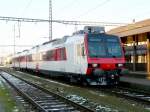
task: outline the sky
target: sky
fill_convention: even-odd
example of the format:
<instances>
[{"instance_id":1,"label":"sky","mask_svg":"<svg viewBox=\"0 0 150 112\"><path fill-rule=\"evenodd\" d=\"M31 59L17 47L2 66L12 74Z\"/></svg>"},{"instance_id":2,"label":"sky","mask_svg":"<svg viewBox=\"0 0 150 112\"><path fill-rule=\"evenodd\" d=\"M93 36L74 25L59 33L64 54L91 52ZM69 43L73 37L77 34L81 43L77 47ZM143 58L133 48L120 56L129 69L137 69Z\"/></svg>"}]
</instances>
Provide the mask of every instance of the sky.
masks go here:
<instances>
[{"instance_id":1,"label":"sky","mask_svg":"<svg viewBox=\"0 0 150 112\"><path fill-rule=\"evenodd\" d=\"M150 18L150 10L149 3L150 5L150 0L52 0L52 5L53 19L56 20L61 20L88 21L108 22L121 23L132 23L134 19L136 22ZM48 37L49 33L49 29L48 23L33 23L21 22L21 23L9 21L4 21L0 20L0 57L8 55L14 53L14 48L11 46L6 46L9 45L13 45L14 43L14 36L15 38L15 44L25 46L23 47L17 47L15 48L15 52L17 52L21 51L25 49L30 49L31 46L37 45L49 40L47 37ZM27 18L44 19L48 19L49 17L49 0L0 0L0 16L7 17L16 17ZM53 39L60 38L64 36L65 35L71 35L75 30L75 26L73 25L67 25L55 23L53 23ZM108 30L115 27L106 27L106 30ZM78 30L84 27L82 26L77 26ZM3 46L6 45L5 47Z\"/></svg>"}]
</instances>

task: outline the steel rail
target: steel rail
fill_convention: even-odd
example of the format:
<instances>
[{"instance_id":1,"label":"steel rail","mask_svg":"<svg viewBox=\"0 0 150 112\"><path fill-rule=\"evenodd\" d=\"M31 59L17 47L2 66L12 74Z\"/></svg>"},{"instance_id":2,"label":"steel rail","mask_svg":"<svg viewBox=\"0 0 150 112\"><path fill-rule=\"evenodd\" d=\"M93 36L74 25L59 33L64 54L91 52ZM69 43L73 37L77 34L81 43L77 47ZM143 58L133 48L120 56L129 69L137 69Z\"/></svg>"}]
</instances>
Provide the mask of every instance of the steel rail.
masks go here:
<instances>
[{"instance_id":1,"label":"steel rail","mask_svg":"<svg viewBox=\"0 0 150 112\"><path fill-rule=\"evenodd\" d=\"M41 111L46 112L57 111L55 110L60 111L60 109L61 109L66 112L67 111L74 111L89 112L93 112L95 111L88 108L71 101L55 93L49 91L45 89L44 88L34 84L12 74L10 74L5 72L1 72L1 76L13 87L27 100L31 103L38 109ZM50 101L52 102L49 102ZM58 103L60 104L57 104Z\"/></svg>"}]
</instances>

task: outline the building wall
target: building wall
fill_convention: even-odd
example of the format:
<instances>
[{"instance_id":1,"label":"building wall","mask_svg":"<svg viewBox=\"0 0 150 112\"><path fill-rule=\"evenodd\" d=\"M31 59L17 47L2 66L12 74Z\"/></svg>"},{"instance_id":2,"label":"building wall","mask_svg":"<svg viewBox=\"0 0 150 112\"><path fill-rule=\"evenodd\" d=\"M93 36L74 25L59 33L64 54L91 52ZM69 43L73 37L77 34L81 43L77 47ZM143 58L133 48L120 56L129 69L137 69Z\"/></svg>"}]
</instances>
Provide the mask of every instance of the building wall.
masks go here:
<instances>
[{"instance_id":1,"label":"building wall","mask_svg":"<svg viewBox=\"0 0 150 112\"><path fill-rule=\"evenodd\" d=\"M132 71L136 71L136 72L141 71L146 73L148 78L150 79L150 19L149 19L138 22L129 24L125 26L120 26L122 27L115 28L107 32L109 34L111 34L116 35L120 37L125 47L126 51L127 68L128 68ZM138 72L140 73L142 72Z\"/></svg>"},{"instance_id":2,"label":"building wall","mask_svg":"<svg viewBox=\"0 0 150 112\"><path fill-rule=\"evenodd\" d=\"M126 65L127 68L132 71L142 71L146 72L147 70L147 33L145 33L141 34L133 35L125 37L121 37L122 42L125 48Z\"/></svg>"}]
</instances>

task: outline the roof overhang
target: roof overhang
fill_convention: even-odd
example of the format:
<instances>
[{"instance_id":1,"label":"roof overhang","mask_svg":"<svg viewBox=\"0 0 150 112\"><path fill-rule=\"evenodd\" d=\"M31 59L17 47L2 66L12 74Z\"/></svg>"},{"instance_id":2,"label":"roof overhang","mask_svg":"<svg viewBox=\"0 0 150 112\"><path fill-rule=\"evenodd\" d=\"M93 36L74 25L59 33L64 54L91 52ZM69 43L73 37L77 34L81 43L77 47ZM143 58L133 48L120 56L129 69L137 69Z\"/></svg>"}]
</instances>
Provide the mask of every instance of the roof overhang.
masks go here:
<instances>
[{"instance_id":1,"label":"roof overhang","mask_svg":"<svg viewBox=\"0 0 150 112\"><path fill-rule=\"evenodd\" d=\"M150 32L150 19L149 19L147 20L146 20L132 24L130 24L126 26L119 27L111 30L106 33L110 34L117 35L117 36L122 37L133 35L139 34L143 33Z\"/></svg>"}]
</instances>

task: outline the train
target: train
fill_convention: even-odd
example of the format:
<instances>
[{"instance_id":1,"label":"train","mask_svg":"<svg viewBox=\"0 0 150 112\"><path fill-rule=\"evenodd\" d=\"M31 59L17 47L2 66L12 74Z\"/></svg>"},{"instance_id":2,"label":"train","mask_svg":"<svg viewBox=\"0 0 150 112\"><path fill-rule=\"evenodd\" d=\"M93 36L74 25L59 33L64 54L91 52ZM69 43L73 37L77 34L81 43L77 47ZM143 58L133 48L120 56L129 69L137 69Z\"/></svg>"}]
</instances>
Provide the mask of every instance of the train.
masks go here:
<instances>
[{"instance_id":1,"label":"train","mask_svg":"<svg viewBox=\"0 0 150 112\"><path fill-rule=\"evenodd\" d=\"M81 83L85 85L115 85L119 84L119 82L120 76L124 75L128 73L128 71L125 67L125 62L124 51L119 37L114 35L110 35L106 33L104 27L94 26L85 26L83 30L78 31L74 33L70 36L64 36L63 38L59 39L55 39L36 46L28 50L25 50L16 54L12 56L12 67L16 69L23 70L29 70L33 71L37 73L40 73L48 75L52 77L63 77L67 79L71 82L77 82Z\"/></svg>"}]
</instances>

